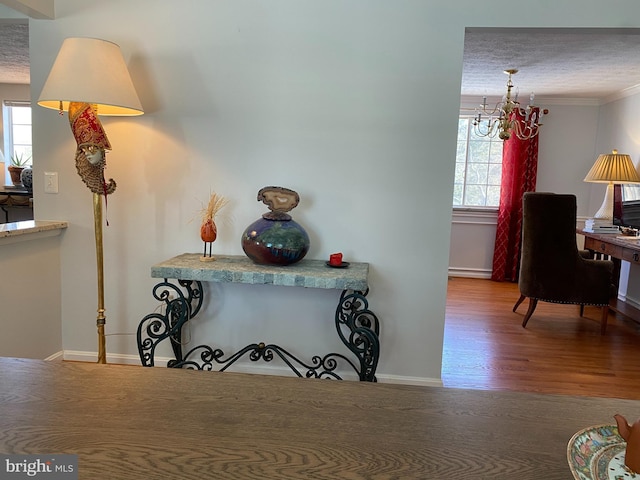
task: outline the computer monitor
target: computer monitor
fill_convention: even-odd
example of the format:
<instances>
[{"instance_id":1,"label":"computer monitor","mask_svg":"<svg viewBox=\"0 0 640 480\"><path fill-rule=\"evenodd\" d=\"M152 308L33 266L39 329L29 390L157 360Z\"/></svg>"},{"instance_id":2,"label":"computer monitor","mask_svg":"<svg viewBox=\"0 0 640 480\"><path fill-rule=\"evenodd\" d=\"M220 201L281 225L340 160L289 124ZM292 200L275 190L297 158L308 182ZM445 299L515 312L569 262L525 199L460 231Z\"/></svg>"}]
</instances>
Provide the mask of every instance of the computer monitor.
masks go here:
<instances>
[{"instance_id":1,"label":"computer monitor","mask_svg":"<svg viewBox=\"0 0 640 480\"><path fill-rule=\"evenodd\" d=\"M623 185L614 185L614 200L613 223L615 225L640 230L640 184L625 184Z\"/></svg>"}]
</instances>

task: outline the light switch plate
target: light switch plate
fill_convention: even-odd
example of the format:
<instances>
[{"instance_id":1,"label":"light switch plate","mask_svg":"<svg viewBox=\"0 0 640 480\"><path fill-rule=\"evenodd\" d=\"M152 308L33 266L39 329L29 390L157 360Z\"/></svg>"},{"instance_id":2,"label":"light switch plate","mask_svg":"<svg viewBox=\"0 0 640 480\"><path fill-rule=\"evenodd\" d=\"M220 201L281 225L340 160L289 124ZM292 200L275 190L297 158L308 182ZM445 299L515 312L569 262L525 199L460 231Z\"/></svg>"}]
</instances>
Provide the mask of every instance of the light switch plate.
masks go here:
<instances>
[{"instance_id":1,"label":"light switch plate","mask_svg":"<svg viewBox=\"0 0 640 480\"><path fill-rule=\"evenodd\" d=\"M44 172L45 179L45 183L44 188L45 193L58 193L58 172Z\"/></svg>"}]
</instances>

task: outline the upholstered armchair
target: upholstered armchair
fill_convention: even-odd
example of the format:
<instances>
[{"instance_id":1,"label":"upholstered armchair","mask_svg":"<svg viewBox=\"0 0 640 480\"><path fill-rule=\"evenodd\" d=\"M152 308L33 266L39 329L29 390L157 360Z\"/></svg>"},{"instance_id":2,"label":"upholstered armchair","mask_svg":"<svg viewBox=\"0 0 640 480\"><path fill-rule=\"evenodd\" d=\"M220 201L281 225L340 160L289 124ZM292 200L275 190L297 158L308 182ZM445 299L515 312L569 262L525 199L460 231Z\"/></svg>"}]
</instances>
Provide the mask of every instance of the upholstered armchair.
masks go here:
<instances>
[{"instance_id":1,"label":"upholstered armchair","mask_svg":"<svg viewBox=\"0 0 640 480\"><path fill-rule=\"evenodd\" d=\"M534 192L526 192L523 199L523 229L519 283L520 297L513 308L514 313L525 298L529 297L529 307L521 324L525 328L539 301L580 305L580 316L584 315L584 305L593 305L602 307L601 318L601 334L605 335L609 310L609 301L613 291L612 280L613 262L606 260L598 260L588 259L578 250L576 242L576 196L569 194L561 194Z\"/></svg>"}]
</instances>

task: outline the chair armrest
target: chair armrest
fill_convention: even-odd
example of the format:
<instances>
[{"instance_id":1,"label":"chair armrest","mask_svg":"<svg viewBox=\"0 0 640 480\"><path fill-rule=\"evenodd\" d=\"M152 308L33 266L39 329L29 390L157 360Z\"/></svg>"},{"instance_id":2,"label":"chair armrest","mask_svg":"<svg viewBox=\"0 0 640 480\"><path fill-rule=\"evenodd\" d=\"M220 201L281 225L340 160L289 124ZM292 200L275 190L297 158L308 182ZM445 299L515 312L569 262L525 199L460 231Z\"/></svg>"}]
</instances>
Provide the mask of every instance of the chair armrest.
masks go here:
<instances>
[{"instance_id":1,"label":"chair armrest","mask_svg":"<svg viewBox=\"0 0 640 480\"><path fill-rule=\"evenodd\" d=\"M584 263L586 266L587 271L599 272L596 274L604 275L606 271L610 275L612 275L614 267L613 261L609 260L584 259Z\"/></svg>"}]
</instances>

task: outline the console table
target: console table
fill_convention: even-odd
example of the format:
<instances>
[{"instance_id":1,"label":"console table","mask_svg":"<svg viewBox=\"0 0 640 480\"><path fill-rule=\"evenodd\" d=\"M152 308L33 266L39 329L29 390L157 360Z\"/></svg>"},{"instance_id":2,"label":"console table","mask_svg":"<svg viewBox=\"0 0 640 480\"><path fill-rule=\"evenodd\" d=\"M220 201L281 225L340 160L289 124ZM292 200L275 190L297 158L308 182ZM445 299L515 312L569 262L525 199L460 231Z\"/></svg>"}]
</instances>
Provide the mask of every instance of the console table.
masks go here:
<instances>
[{"instance_id":1,"label":"console table","mask_svg":"<svg viewBox=\"0 0 640 480\"><path fill-rule=\"evenodd\" d=\"M9 223L9 211L6 207L25 207L32 208L32 192L24 188L5 186L0 186L0 207L5 215L5 223Z\"/></svg>"},{"instance_id":2,"label":"console table","mask_svg":"<svg viewBox=\"0 0 640 480\"><path fill-rule=\"evenodd\" d=\"M614 264L614 276L613 280L616 287L619 285L620 265L622 259L633 264L640 264L640 237L625 237L620 239L618 235L610 234L598 234L577 230L577 232L585 237L584 248L592 252L595 257L599 258L604 255L610 257ZM640 321L640 310L617 298L617 296L610 300L610 308L616 312L628 317L636 321Z\"/></svg>"},{"instance_id":3,"label":"console table","mask_svg":"<svg viewBox=\"0 0 640 480\"><path fill-rule=\"evenodd\" d=\"M186 253L155 265L151 269L151 277L164 279L153 288L153 297L164 304L164 312L154 312L144 317L137 328L137 344L142 366L153 366L156 346L168 338L176 358L168 362L167 367L223 371L245 356L254 361L263 360L269 362L278 357L299 377L327 378L342 379L337 372L339 366L351 367L362 381L376 382L375 374L379 358L379 321L368 305L368 263L352 263L346 268L330 268L324 261L304 259L296 264L287 266L258 265L245 256L216 256L213 262L201 262L199 254ZM200 312L204 296L202 282L255 284L342 290L335 312L335 326L339 337L350 353L349 357L341 353L329 353L323 356L314 355L310 361L303 361L280 346L263 342L251 343L234 354L226 355L221 349L199 344L184 354L182 350L182 327Z\"/></svg>"}]
</instances>

